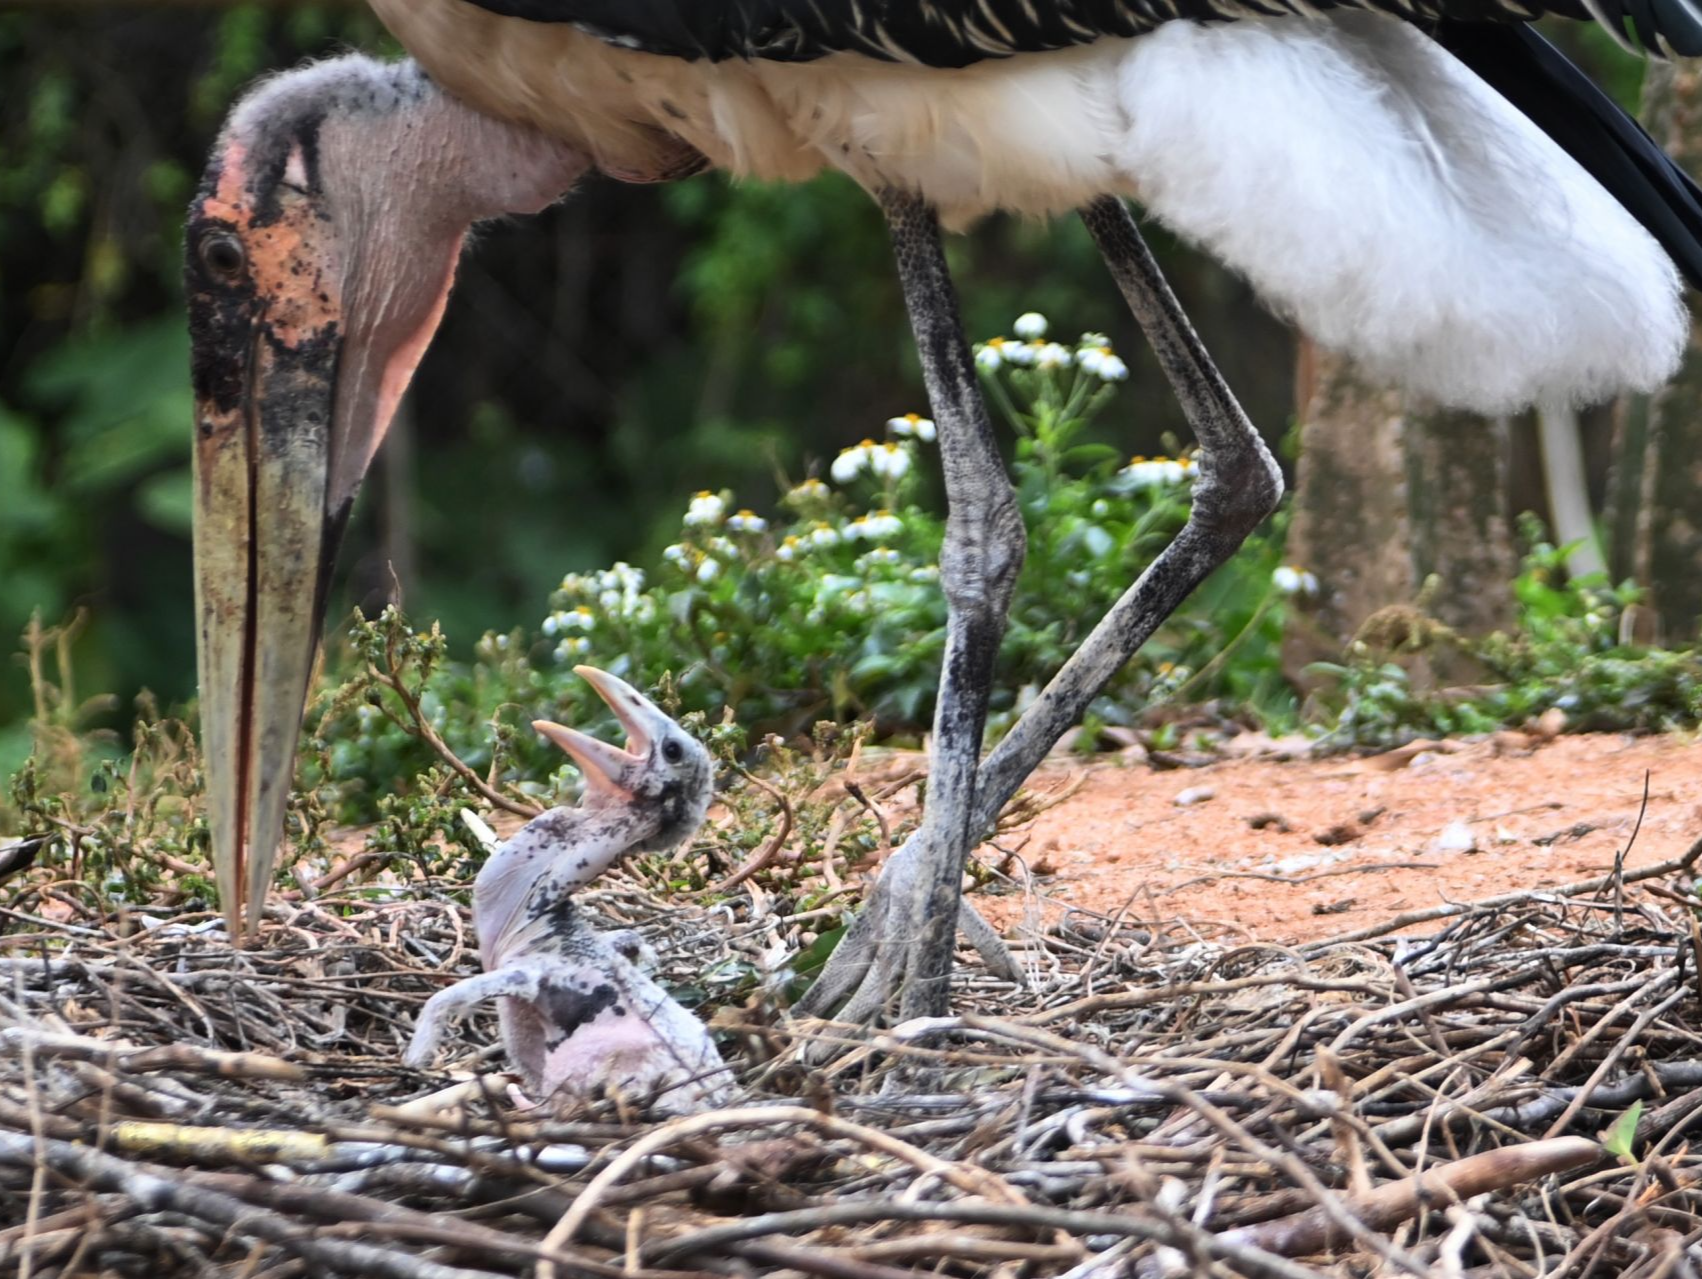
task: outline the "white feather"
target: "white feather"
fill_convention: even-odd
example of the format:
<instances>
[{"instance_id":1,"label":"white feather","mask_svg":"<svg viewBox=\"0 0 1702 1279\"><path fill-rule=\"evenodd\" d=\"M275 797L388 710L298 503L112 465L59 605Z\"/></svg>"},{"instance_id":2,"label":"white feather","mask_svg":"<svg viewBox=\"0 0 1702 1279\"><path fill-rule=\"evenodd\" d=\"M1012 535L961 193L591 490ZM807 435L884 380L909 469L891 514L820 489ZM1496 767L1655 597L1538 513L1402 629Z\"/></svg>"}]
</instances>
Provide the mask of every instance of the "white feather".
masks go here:
<instances>
[{"instance_id":1,"label":"white feather","mask_svg":"<svg viewBox=\"0 0 1702 1279\"><path fill-rule=\"evenodd\" d=\"M372 0L381 16L438 78L481 109L530 122L594 153L605 167L633 175L660 166L655 138L674 134L732 173L790 181L836 166L872 190L895 184L924 193L953 227L997 210L1050 217L1108 192L1140 198L1157 217L1246 276L1272 306L1323 343L1445 405L1499 413L1541 400L1579 403L1660 384L1675 367L1688 331L1675 269L1651 237L1589 176L1523 116L1433 42L1397 19L1360 13L1162 26L1151 35L940 70L841 54L811 62L689 62L615 48L566 26L507 21L473 5Z\"/></svg>"},{"instance_id":2,"label":"white feather","mask_svg":"<svg viewBox=\"0 0 1702 1279\"><path fill-rule=\"evenodd\" d=\"M1123 66L1123 100L1133 123L1123 156L1151 212L1246 275L1269 302L1326 346L1347 351L1374 371L1446 404L1497 413L1549 398L1576 403L1658 386L1676 368L1688 331L1676 270L1650 235L1560 148L1438 46L1403 24L1369 15L1339 15L1327 23L1245 22L1207 29L1175 23L1142 40Z\"/></svg>"}]
</instances>

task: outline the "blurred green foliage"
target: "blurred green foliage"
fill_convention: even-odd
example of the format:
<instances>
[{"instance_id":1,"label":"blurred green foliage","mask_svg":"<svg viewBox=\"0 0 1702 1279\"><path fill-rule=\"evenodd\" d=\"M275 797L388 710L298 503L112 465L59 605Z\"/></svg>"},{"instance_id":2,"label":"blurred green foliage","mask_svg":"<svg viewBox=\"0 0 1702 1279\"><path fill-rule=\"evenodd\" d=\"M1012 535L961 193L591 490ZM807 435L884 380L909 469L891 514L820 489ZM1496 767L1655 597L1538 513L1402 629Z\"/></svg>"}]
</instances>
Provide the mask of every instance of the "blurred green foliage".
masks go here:
<instances>
[{"instance_id":1,"label":"blurred green foliage","mask_svg":"<svg viewBox=\"0 0 1702 1279\"><path fill-rule=\"evenodd\" d=\"M1612 583L1602 572L1573 578L1566 573L1570 547L1553 545L1539 520L1526 514L1520 525L1527 552L1511 589L1516 602L1516 626L1480 638L1459 635L1415 609L1389 609L1370 618L1341 663L1318 663L1311 669L1330 681L1314 708L1329 737L1342 745L1394 746L1418 736L1480 733L1532 723L1549 711L1562 711L1566 727L1580 731L1690 729L1702 721L1702 645L1662 648L1636 644L1629 639L1643 594L1633 582ZM1473 660L1487 677L1480 684L1441 689L1415 675L1412 658L1456 651Z\"/></svg>"}]
</instances>

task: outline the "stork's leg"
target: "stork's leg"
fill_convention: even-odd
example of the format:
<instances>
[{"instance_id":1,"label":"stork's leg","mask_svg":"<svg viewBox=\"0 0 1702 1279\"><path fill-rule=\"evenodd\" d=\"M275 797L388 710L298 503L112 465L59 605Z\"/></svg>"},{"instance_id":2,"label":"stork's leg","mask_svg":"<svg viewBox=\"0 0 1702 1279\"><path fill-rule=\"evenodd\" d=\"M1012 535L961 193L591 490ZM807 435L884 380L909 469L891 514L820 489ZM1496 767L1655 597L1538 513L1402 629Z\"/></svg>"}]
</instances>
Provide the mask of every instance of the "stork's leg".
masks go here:
<instances>
[{"instance_id":1,"label":"stork's leg","mask_svg":"<svg viewBox=\"0 0 1702 1279\"><path fill-rule=\"evenodd\" d=\"M985 762L978 777L976 820L990 823L1065 731L1076 723L1113 676L1207 576L1233 556L1261 521L1275 509L1284 491L1280 468L1228 387L1163 276L1123 200L1104 195L1082 209L1081 216L1146 337L1201 446L1190 515L1182 530L1110 609Z\"/></svg>"},{"instance_id":2,"label":"stork's leg","mask_svg":"<svg viewBox=\"0 0 1702 1279\"><path fill-rule=\"evenodd\" d=\"M1259 522L1274 509L1283 491L1280 470L1218 372L1164 278L1123 201L1107 195L1084 208L1081 214L1156 356L1203 448L1190 516L1183 529L1110 610L980 768L975 781L967 830L983 832L1064 732L1076 723L1105 685L1200 582L1235 553ZM865 1018L879 1009L891 962L870 967L868 936L881 928L876 894L808 995L812 1007L824 1010L862 981L840 1015L847 1019ZM888 867L912 851L909 843ZM840 964L841 952L861 939Z\"/></svg>"},{"instance_id":3,"label":"stork's leg","mask_svg":"<svg viewBox=\"0 0 1702 1279\"><path fill-rule=\"evenodd\" d=\"M806 1010L822 1011L860 980L862 985L846 1013L861 1017L882 1010L901 986L904 1017L944 1014L961 899L961 880L968 853L985 832L974 820L976 777L994 668L1011 595L1027 545L1022 519L982 400L973 359L964 337L934 210L916 195L888 190L881 197L937 430L949 511L939 568L948 607L947 635L935 718L926 808L921 828L888 863L859 920L806 1000ZM1013 976L1015 965L989 926L970 911L970 938Z\"/></svg>"}]
</instances>

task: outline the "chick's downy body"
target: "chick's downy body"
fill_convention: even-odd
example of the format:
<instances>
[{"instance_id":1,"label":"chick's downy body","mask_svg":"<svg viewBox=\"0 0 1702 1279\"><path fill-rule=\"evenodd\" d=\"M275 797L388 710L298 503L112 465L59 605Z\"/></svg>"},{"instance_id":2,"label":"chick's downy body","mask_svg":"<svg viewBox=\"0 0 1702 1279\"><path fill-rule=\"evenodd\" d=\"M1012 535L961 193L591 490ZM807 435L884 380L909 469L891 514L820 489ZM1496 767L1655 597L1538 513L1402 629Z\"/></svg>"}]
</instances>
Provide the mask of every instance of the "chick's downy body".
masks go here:
<instances>
[{"instance_id":1,"label":"chick's downy body","mask_svg":"<svg viewBox=\"0 0 1702 1279\"><path fill-rule=\"evenodd\" d=\"M581 668L627 726L629 743L624 751L558 725L539 723L539 729L574 756L586 774L586 793L580 808L553 808L527 824L493 853L474 884L474 922L485 972L438 993L427 1005L407 1056L411 1065L429 1061L449 1021L485 999L497 998L504 1046L527 1091L540 1101L559 1095L592 1097L609 1091L671 1111L694 1110L723 1100L731 1081L707 1030L640 967L643 945L632 932L601 933L588 922L572 895L619 858L633 852L665 850L689 838L704 818L712 788L712 764L703 748L643 697L611 676Z\"/></svg>"}]
</instances>

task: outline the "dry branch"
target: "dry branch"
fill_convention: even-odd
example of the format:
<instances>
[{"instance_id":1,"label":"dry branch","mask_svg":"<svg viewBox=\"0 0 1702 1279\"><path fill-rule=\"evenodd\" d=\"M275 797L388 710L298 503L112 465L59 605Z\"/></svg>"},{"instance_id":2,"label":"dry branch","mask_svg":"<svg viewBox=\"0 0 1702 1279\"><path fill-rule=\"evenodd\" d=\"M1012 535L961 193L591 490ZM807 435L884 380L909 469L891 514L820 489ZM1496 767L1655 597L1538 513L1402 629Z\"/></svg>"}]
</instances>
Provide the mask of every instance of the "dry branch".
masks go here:
<instances>
[{"instance_id":1,"label":"dry branch","mask_svg":"<svg viewBox=\"0 0 1702 1279\"><path fill-rule=\"evenodd\" d=\"M1418 1177L1386 1185L1360 1195L1342 1197L1342 1206L1369 1229L1386 1231L1428 1207L1444 1207L1487 1192L1505 1189L1549 1175L1578 1168L1604 1157L1599 1144L1581 1137L1565 1137L1499 1149L1429 1170ZM1316 1255L1349 1241L1347 1234L1320 1208L1291 1216L1227 1232L1219 1238L1290 1257Z\"/></svg>"},{"instance_id":2,"label":"dry branch","mask_svg":"<svg viewBox=\"0 0 1702 1279\"><path fill-rule=\"evenodd\" d=\"M359 1242L323 1239L312 1235L295 1222L207 1188L167 1178L98 1151L51 1140L34 1140L27 1135L0 1132L0 1164L29 1170L39 1162L56 1175L90 1190L122 1195L144 1212L176 1212L227 1232L275 1243L294 1255L325 1268L374 1276L378 1279L488 1279L488 1273L440 1265Z\"/></svg>"}]
</instances>

